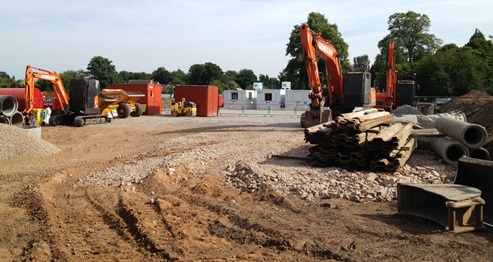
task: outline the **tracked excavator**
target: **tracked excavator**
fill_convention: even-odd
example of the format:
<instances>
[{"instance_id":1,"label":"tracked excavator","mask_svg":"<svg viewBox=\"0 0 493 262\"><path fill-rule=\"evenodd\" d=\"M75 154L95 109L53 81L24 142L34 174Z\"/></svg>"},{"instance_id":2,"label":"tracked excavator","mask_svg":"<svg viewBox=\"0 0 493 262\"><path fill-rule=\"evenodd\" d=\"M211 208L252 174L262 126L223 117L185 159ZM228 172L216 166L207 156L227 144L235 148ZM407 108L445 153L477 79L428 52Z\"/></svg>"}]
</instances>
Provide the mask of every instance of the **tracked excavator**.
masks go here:
<instances>
[{"instance_id":1,"label":"tracked excavator","mask_svg":"<svg viewBox=\"0 0 493 262\"><path fill-rule=\"evenodd\" d=\"M376 101L375 91L371 86L371 76L369 72L352 72L344 74L342 72L338 52L331 42L325 39L318 33L316 33L310 29L308 24L302 24L300 28L300 36L301 44L311 91L309 95L311 102L308 110L301 115L300 123L302 127L309 127L332 120L332 115L338 115L342 113L351 112L355 107L369 108L374 106ZM319 74L317 58L323 59L325 63L327 72L327 98L323 94L323 90Z\"/></svg>"},{"instance_id":2,"label":"tracked excavator","mask_svg":"<svg viewBox=\"0 0 493 262\"><path fill-rule=\"evenodd\" d=\"M81 126L89 124L96 124L109 122L111 118L106 115L100 115L100 109L97 107L96 98L99 93L99 81L92 79L88 79L72 80L70 85L69 94L68 96L60 76L57 72L39 68L35 68L28 65L26 69L25 87L26 107L23 113L26 119L26 123L30 123L31 121L34 104L34 97L35 79L42 79L51 82L52 86L60 105L60 109L52 111L49 121L49 125L72 125Z\"/></svg>"},{"instance_id":3,"label":"tracked excavator","mask_svg":"<svg viewBox=\"0 0 493 262\"><path fill-rule=\"evenodd\" d=\"M387 58L388 61L387 66L386 87L384 92L376 92L376 103L375 108L381 108L385 110L390 112L400 106L404 105L408 105L412 106L415 102L417 86L414 80L397 80L397 72L394 54L394 42L389 42Z\"/></svg>"}]
</instances>

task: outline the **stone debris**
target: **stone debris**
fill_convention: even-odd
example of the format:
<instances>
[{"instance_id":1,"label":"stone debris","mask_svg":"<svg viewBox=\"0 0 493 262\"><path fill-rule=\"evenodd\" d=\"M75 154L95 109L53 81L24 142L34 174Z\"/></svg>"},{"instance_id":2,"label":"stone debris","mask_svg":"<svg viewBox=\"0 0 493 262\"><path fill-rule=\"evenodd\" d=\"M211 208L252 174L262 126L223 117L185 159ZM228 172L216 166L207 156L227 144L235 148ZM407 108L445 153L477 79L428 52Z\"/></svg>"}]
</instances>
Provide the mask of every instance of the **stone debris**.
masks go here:
<instances>
[{"instance_id":1,"label":"stone debris","mask_svg":"<svg viewBox=\"0 0 493 262\"><path fill-rule=\"evenodd\" d=\"M408 165L396 172L392 173L358 172L351 172L337 167L320 169L315 168L311 171L307 171L294 175L288 175L288 171L284 172L280 168L271 172L266 172L267 169L250 165L244 162L237 162L235 166L228 166L226 169L229 174L228 183L233 186L247 190L249 192L254 192L262 187L269 186L285 194L292 194L309 201L313 201L316 198L341 198L357 202L382 202L391 201L397 199L397 183L416 183L435 184L452 183L453 176L442 176L435 169L420 166L412 167Z\"/></svg>"}]
</instances>

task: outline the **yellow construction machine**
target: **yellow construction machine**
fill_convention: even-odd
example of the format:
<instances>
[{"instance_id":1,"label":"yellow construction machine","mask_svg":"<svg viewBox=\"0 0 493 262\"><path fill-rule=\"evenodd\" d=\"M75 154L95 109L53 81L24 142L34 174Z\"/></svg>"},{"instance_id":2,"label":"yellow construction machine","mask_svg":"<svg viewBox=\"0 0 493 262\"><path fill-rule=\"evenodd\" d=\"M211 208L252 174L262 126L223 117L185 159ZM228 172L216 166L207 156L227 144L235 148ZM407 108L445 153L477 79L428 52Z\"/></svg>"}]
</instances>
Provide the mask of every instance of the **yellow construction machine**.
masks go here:
<instances>
[{"instance_id":1,"label":"yellow construction machine","mask_svg":"<svg viewBox=\"0 0 493 262\"><path fill-rule=\"evenodd\" d=\"M135 102L145 95L140 92L131 92L125 91L121 89L102 89L100 94L98 96L98 106L102 115L109 113L113 114L114 111L116 111L119 118L127 118L128 116L137 117L141 116L144 111L143 104Z\"/></svg>"},{"instance_id":2,"label":"yellow construction machine","mask_svg":"<svg viewBox=\"0 0 493 262\"><path fill-rule=\"evenodd\" d=\"M197 115L197 111L196 104L193 102L188 101L184 98L183 97L181 101L176 102L174 98L170 98L170 105L171 115L175 117L182 116L187 116L192 117Z\"/></svg>"}]
</instances>

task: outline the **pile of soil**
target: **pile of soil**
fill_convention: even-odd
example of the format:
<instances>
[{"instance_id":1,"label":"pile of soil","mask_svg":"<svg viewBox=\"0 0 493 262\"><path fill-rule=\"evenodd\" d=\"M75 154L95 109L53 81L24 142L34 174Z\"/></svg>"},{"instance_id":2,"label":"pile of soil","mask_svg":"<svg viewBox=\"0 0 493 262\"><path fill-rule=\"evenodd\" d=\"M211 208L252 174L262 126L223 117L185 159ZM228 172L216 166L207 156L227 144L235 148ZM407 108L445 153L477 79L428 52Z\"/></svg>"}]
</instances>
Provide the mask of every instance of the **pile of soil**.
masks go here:
<instances>
[{"instance_id":1,"label":"pile of soil","mask_svg":"<svg viewBox=\"0 0 493 262\"><path fill-rule=\"evenodd\" d=\"M460 110L465 113L467 118L467 122L481 125L485 127L489 135L488 139L484 146L493 156L493 97L487 93L483 91L477 90L473 90L466 94L449 101L439 108L440 112L448 112L456 110Z\"/></svg>"}]
</instances>

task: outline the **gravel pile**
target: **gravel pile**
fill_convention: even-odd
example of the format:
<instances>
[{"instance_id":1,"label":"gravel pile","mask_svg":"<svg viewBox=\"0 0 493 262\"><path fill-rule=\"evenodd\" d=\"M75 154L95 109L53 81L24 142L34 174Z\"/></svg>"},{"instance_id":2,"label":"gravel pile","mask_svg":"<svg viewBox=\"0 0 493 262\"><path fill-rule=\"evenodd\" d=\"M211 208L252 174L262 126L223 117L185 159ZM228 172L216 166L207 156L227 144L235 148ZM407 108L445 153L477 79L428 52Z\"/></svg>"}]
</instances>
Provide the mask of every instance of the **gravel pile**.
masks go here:
<instances>
[{"instance_id":1,"label":"gravel pile","mask_svg":"<svg viewBox=\"0 0 493 262\"><path fill-rule=\"evenodd\" d=\"M266 169L253 166L239 161L235 166L229 166L227 170L230 174L229 183L238 188L243 188L252 192L266 185L270 186L285 194L292 194L312 202L314 198L341 198L359 202L374 201L378 202L389 201L397 198L397 183L414 183L437 184L450 183L453 178L450 174L441 174L432 168L418 166L414 167L407 165L398 172L390 173L356 172L352 172L339 168L334 168L316 169L309 171L303 171L293 175L282 168L275 169L270 172L265 172Z\"/></svg>"},{"instance_id":2,"label":"gravel pile","mask_svg":"<svg viewBox=\"0 0 493 262\"><path fill-rule=\"evenodd\" d=\"M397 116L410 115L423 115L419 110L411 106L407 105L404 105L392 111L393 114Z\"/></svg>"},{"instance_id":3,"label":"gravel pile","mask_svg":"<svg viewBox=\"0 0 493 262\"><path fill-rule=\"evenodd\" d=\"M29 132L17 126L8 125L0 124L0 160L11 159L19 157L43 156L53 155L61 151L60 149L54 145L48 142L42 140L36 137Z\"/></svg>"}]
</instances>

